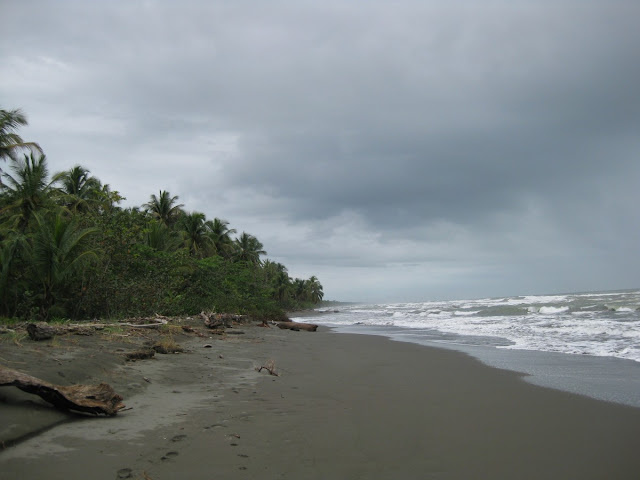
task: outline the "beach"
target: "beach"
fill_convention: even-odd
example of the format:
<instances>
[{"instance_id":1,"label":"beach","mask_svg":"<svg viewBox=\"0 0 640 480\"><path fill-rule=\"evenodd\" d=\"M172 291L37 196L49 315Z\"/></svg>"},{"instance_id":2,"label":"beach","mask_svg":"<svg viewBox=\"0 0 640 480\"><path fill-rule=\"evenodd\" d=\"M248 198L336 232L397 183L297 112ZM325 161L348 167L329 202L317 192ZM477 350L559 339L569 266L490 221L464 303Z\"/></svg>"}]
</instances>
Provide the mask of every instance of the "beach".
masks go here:
<instances>
[{"instance_id":1,"label":"beach","mask_svg":"<svg viewBox=\"0 0 640 480\"><path fill-rule=\"evenodd\" d=\"M123 397L127 408L113 417L92 417L56 411L40 399L11 387L0 387L0 439L6 447L0 453L2 480L33 478L66 479L84 478L195 479L225 478L381 479L385 478L490 479L636 479L640 470L637 441L640 430L640 408L611 403L526 383L518 373L489 367L464 353L389 340L382 337L336 333L322 326L317 332L284 330L237 324L227 335L213 335L195 323L194 328L201 336L184 332L173 337L187 351L127 363L122 354L133 347L128 338L62 336L49 343L21 340L22 346L6 342L0 344L0 364L58 384L109 382ZM258 368L264 365L275 366L276 376Z\"/></svg>"}]
</instances>

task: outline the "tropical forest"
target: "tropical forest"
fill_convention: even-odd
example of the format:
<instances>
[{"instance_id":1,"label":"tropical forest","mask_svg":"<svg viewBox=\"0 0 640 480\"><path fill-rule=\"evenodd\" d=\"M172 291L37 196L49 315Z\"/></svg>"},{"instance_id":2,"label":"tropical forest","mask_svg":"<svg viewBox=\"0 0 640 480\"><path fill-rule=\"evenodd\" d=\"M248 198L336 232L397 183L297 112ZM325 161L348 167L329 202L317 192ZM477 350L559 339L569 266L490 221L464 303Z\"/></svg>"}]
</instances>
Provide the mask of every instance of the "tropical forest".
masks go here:
<instances>
[{"instance_id":1,"label":"tropical forest","mask_svg":"<svg viewBox=\"0 0 640 480\"><path fill-rule=\"evenodd\" d=\"M202 213L186 209L177 196L161 189L150 194L148 202L138 207L121 207L125 198L113 187L103 183L80 165L72 165L65 171L49 172L46 154L38 143L26 141L20 136L20 129L28 124L22 110L0 110L0 317L41 321L103 318L112 319L159 314L169 316L192 315L202 311L227 312L274 320L284 317L286 311L309 308L323 299L323 287L315 275L307 279L291 278L285 265L267 260L263 244L251 234L231 228L228 221L218 218L209 219Z\"/></svg>"}]
</instances>

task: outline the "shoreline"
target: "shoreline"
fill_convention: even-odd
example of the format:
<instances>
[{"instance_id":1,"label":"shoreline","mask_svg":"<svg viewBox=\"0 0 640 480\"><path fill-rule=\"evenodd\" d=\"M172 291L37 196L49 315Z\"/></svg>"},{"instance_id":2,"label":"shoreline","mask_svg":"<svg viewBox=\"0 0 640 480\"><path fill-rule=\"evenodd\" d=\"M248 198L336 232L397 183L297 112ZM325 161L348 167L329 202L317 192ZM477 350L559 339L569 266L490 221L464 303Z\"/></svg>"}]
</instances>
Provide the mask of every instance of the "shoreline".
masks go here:
<instances>
[{"instance_id":1,"label":"shoreline","mask_svg":"<svg viewBox=\"0 0 640 480\"><path fill-rule=\"evenodd\" d=\"M413 335L400 327L344 326L331 326L338 333L380 336L396 341L461 352L473 357L490 367L512 371L523 375L525 381L544 387L577 394L604 401L640 408L640 363L627 359L531 350L513 349L504 349L489 345L480 345L431 340Z\"/></svg>"},{"instance_id":2,"label":"shoreline","mask_svg":"<svg viewBox=\"0 0 640 480\"><path fill-rule=\"evenodd\" d=\"M79 339L78 343L53 347L36 345L40 352L33 362L29 352L15 353L18 348L2 348L0 357L21 363L61 381L60 371L71 381L103 379L123 394L128 409L111 418L75 417L0 452L0 467L6 480L44 476L51 478L79 478L90 472L93 478L196 478L319 478L523 478L635 478L640 468L635 446L640 428L640 409L532 385L513 372L490 367L464 353L391 340L384 337L337 333L324 326L314 333L241 325L236 328L245 334L214 338L180 336L179 340L191 353L158 356L154 359L125 364L107 348L98 349L81 371L73 374L74 351L97 339ZM52 414L50 406L32 406L40 400L16 400L8 387L1 388L0 411L22 409L30 419L36 410ZM277 377L255 369L271 359L275 362Z\"/></svg>"}]
</instances>

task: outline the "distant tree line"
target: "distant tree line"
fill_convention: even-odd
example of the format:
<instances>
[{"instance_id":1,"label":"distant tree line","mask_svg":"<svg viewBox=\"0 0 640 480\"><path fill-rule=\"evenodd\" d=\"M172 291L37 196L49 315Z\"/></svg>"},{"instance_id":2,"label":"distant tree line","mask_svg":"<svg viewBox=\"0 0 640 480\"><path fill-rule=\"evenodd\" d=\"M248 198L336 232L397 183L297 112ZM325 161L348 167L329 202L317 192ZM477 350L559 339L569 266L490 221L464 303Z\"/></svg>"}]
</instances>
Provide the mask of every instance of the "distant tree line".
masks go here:
<instances>
[{"instance_id":1,"label":"distant tree line","mask_svg":"<svg viewBox=\"0 0 640 480\"><path fill-rule=\"evenodd\" d=\"M250 314L268 318L282 318L284 311L309 307L323 299L323 287L315 275L308 279L292 279L284 265L263 258L266 254L262 243L253 235L230 228L228 221L217 218L209 221L203 213L185 210L178 197L162 189L141 207L123 208L119 206L124 197L79 165L50 176L44 152L37 143L24 141L18 134L19 128L28 124L21 110L0 110L0 160L4 161L0 175L0 316L48 320L55 318L120 318L155 314L174 315L194 314L204 310Z\"/></svg>"}]
</instances>

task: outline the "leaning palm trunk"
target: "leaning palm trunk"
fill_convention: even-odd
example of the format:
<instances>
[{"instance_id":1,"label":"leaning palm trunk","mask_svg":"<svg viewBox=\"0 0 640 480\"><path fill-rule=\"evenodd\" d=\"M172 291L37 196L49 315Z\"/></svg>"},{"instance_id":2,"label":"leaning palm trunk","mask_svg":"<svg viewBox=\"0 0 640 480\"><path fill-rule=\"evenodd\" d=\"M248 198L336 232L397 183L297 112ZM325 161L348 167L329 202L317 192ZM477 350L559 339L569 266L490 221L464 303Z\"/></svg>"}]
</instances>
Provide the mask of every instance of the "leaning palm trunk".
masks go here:
<instances>
[{"instance_id":1,"label":"leaning palm trunk","mask_svg":"<svg viewBox=\"0 0 640 480\"><path fill-rule=\"evenodd\" d=\"M96 385L83 385L61 386L55 385L15 370L0 366L0 386L15 386L23 391L37 395L58 408L88 413L112 416L125 407L122 396L116 393L110 385L103 383Z\"/></svg>"}]
</instances>

